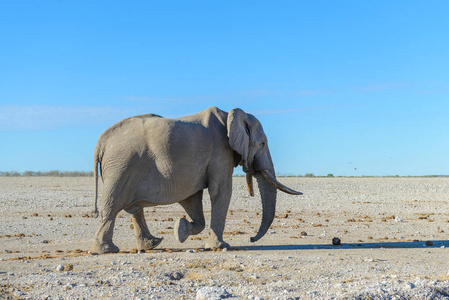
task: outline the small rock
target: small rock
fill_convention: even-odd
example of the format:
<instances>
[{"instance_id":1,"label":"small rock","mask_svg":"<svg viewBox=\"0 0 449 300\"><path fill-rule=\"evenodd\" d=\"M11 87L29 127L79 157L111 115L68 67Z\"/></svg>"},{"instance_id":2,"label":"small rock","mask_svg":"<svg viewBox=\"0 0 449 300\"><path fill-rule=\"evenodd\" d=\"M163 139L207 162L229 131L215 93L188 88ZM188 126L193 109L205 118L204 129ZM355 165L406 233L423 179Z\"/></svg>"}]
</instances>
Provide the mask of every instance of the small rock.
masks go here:
<instances>
[{"instance_id":1,"label":"small rock","mask_svg":"<svg viewBox=\"0 0 449 300\"><path fill-rule=\"evenodd\" d=\"M433 245L433 242L431 241L426 241L425 244L428 248L429 247Z\"/></svg>"},{"instance_id":2,"label":"small rock","mask_svg":"<svg viewBox=\"0 0 449 300\"><path fill-rule=\"evenodd\" d=\"M181 272L177 271L174 272L170 274L166 274L166 276L170 278L170 280L177 281L177 280L181 280L184 276Z\"/></svg>"},{"instance_id":3,"label":"small rock","mask_svg":"<svg viewBox=\"0 0 449 300\"><path fill-rule=\"evenodd\" d=\"M303 231L299 234L301 234L301 236L307 236L308 235L307 232Z\"/></svg>"},{"instance_id":4,"label":"small rock","mask_svg":"<svg viewBox=\"0 0 449 300\"><path fill-rule=\"evenodd\" d=\"M415 284L411 283L407 283L406 286L407 289L411 289L415 288Z\"/></svg>"},{"instance_id":5,"label":"small rock","mask_svg":"<svg viewBox=\"0 0 449 300\"><path fill-rule=\"evenodd\" d=\"M231 297L232 295L225 290L224 288L218 287L203 287L197 291L196 300L217 300Z\"/></svg>"},{"instance_id":6,"label":"small rock","mask_svg":"<svg viewBox=\"0 0 449 300\"><path fill-rule=\"evenodd\" d=\"M63 269L65 269L63 265L62 266L61 264L57 266L56 269L56 270L61 272L65 270Z\"/></svg>"},{"instance_id":7,"label":"small rock","mask_svg":"<svg viewBox=\"0 0 449 300\"><path fill-rule=\"evenodd\" d=\"M73 270L73 264L67 264L64 266L64 270L69 271Z\"/></svg>"},{"instance_id":8,"label":"small rock","mask_svg":"<svg viewBox=\"0 0 449 300\"><path fill-rule=\"evenodd\" d=\"M394 222L403 222L403 219L401 217L397 216L396 216L394 220L396 221Z\"/></svg>"},{"instance_id":9,"label":"small rock","mask_svg":"<svg viewBox=\"0 0 449 300\"><path fill-rule=\"evenodd\" d=\"M223 252L227 252L228 251L228 247L227 249L226 247L222 249Z\"/></svg>"},{"instance_id":10,"label":"small rock","mask_svg":"<svg viewBox=\"0 0 449 300\"><path fill-rule=\"evenodd\" d=\"M332 244L335 246L337 246L341 245L341 241L340 238L336 237L335 236L332 240Z\"/></svg>"}]
</instances>

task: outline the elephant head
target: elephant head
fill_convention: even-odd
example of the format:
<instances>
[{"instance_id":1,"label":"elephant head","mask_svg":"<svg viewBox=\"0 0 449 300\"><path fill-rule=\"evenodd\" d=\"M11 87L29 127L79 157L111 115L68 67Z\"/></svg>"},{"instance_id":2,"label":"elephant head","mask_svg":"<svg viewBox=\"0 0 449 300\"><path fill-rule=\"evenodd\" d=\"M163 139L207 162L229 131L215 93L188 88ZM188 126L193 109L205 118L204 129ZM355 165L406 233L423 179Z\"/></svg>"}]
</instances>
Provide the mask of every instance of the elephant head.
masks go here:
<instances>
[{"instance_id":1,"label":"elephant head","mask_svg":"<svg viewBox=\"0 0 449 300\"><path fill-rule=\"evenodd\" d=\"M229 112L227 120L227 125L229 141L231 147L239 156L239 163L246 174L247 184L249 192L253 196L252 176L256 177L260 191L263 209L262 221L256 236L251 238L252 243L263 237L271 225L275 215L277 189L290 194L297 195L302 195L302 193L293 190L285 186L277 181L273 164L268 146L267 139L260 122L252 115L246 113L240 109L236 108Z\"/></svg>"}]
</instances>

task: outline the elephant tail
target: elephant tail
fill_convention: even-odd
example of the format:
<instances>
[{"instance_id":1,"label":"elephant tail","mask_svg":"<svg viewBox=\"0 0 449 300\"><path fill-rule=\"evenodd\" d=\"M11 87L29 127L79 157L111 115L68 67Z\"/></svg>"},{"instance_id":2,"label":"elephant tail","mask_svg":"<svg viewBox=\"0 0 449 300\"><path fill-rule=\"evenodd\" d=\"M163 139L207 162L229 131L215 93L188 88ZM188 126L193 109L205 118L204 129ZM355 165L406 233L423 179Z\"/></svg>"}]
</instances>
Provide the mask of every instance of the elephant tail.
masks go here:
<instances>
[{"instance_id":1,"label":"elephant tail","mask_svg":"<svg viewBox=\"0 0 449 300\"><path fill-rule=\"evenodd\" d=\"M95 200L94 209L92 213L93 215L93 217L97 218L99 214L98 209L97 203L98 193L98 174L99 154L99 148L97 144L94 155L94 177L95 183L94 181L95 191Z\"/></svg>"}]
</instances>

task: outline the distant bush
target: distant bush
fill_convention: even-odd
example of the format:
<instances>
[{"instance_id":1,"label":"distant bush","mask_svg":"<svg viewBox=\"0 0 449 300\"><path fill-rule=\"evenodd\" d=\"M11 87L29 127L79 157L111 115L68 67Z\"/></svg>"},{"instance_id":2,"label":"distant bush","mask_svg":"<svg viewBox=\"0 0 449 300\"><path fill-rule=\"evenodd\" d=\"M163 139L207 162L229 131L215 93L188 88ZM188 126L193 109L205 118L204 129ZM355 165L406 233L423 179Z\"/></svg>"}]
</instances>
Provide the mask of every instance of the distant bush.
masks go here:
<instances>
[{"instance_id":1,"label":"distant bush","mask_svg":"<svg viewBox=\"0 0 449 300\"><path fill-rule=\"evenodd\" d=\"M314 177L316 176L312 173L309 173L305 174L305 177Z\"/></svg>"},{"instance_id":2,"label":"distant bush","mask_svg":"<svg viewBox=\"0 0 449 300\"><path fill-rule=\"evenodd\" d=\"M334 175L330 173L330 174L327 175L327 177L334 177Z\"/></svg>"},{"instance_id":3,"label":"distant bush","mask_svg":"<svg viewBox=\"0 0 449 300\"><path fill-rule=\"evenodd\" d=\"M16 171L0 171L0 176L17 177L23 176L24 177L39 177L37 176L46 177L93 177L93 171L85 172L87 171L66 171L52 170L44 172L40 171L26 171L21 173Z\"/></svg>"}]
</instances>

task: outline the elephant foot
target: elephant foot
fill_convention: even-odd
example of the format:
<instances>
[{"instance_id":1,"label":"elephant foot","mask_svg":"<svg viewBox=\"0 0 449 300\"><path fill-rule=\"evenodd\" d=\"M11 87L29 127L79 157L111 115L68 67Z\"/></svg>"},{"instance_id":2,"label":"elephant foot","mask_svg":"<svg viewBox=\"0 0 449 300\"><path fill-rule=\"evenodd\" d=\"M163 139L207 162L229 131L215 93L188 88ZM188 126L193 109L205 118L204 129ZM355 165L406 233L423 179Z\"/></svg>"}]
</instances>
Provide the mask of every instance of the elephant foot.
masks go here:
<instances>
[{"instance_id":1,"label":"elephant foot","mask_svg":"<svg viewBox=\"0 0 449 300\"><path fill-rule=\"evenodd\" d=\"M181 218L176 222L174 229L174 233L177 240L181 243L185 242L189 236L189 227L190 223L185 217Z\"/></svg>"},{"instance_id":2,"label":"elephant foot","mask_svg":"<svg viewBox=\"0 0 449 300\"><path fill-rule=\"evenodd\" d=\"M95 241L92 245L91 248L91 253L96 254L114 253L118 253L119 252L119 248L111 242L107 243L106 242L100 243Z\"/></svg>"},{"instance_id":3,"label":"elephant foot","mask_svg":"<svg viewBox=\"0 0 449 300\"><path fill-rule=\"evenodd\" d=\"M215 239L211 238L210 237L206 243L205 248L208 249L216 249L221 248L219 249L229 248L227 249L231 248L229 244L223 241L219 241Z\"/></svg>"},{"instance_id":4,"label":"elephant foot","mask_svg":"<svg viewBox=\"0 0 449 300\"><path fill-rule=\"evenodd\" d=\"M140 250L150 250L156 247L162 242L163 238L151 237L152 238L147 238L139 239L137 242L137 249Z\"/></svg>"}]
</instances>

